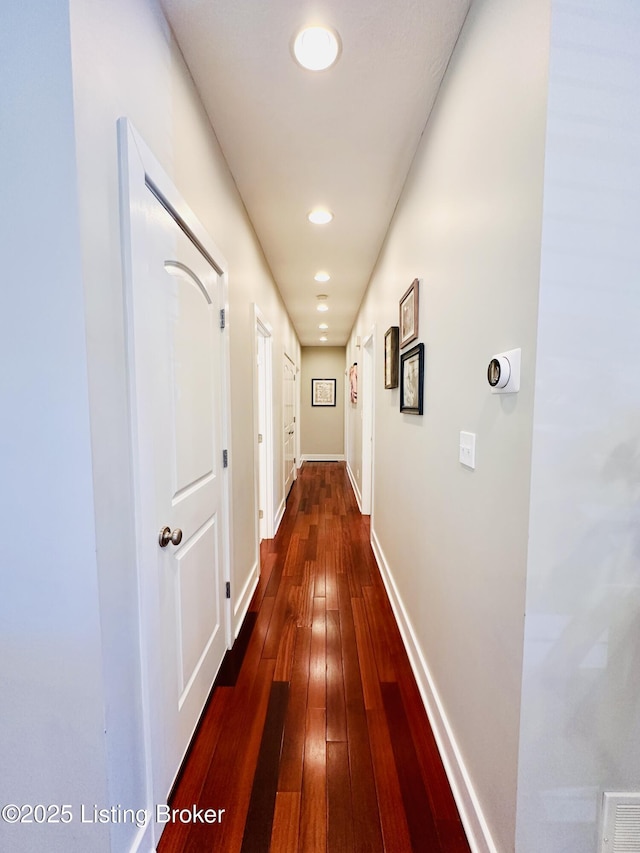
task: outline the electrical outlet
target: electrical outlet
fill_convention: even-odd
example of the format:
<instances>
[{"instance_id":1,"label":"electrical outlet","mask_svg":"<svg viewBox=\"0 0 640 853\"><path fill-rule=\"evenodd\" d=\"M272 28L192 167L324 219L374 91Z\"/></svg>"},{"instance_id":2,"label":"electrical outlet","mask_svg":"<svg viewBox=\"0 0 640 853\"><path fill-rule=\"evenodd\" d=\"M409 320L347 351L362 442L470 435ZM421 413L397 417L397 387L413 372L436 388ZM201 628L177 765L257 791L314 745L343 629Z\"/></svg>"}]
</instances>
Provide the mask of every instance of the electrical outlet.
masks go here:
<instances>
[{"instance_id":1,"label":"electrical outlet","mask_svg":"<svg viewBox=\"0 0 640 853\"><path fill-rule=\"evenodd\" d=\"M472 469L476 468L475 461L476 435L473 433L460 431L459 456L459 460L461 464Z\"/></svg>"}]
</instances>

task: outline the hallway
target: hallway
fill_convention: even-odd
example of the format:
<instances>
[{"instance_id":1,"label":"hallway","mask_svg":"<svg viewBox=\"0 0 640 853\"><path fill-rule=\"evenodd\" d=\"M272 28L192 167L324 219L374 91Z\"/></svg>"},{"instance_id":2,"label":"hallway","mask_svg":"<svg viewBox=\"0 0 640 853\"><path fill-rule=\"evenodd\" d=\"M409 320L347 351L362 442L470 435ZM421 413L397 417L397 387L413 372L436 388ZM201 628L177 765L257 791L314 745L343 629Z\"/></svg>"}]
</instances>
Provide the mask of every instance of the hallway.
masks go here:
<instances>
[{"instance_id":1,"label":"hallway","mask_svg":"<svg viewBox=\"0 0 640 853\"><path fill-rule=\"evenodd\" d=\"M294 853L375 851L390 853L467 853L469 848L369 542L369 519L360 515L343 463L305 463L289 496L287 510L275 540L262 542L260 582L233 652L227 655L171 801L172 808L224 809L220 823L168 823L159 846L159 853L218 851L225 853Z\"/></svg>"}]
</instances>

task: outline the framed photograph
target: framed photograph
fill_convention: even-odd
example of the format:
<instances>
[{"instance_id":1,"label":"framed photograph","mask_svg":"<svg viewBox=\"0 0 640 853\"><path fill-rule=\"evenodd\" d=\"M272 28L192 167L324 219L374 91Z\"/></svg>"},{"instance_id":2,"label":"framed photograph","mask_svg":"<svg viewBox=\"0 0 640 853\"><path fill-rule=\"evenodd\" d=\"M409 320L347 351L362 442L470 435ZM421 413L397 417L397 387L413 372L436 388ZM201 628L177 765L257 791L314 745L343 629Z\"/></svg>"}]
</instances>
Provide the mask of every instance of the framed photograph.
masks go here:
<instances>
[{"instance_id":1,"label":"framed photograph","mask_svg":"<svg viewBox=\"0 0 640 853\"><path fill-rule=\"evenodd\" d=\"M399 381L398 373L399 361L399 326L392 326L386 331L384 339L384 388L389 389L398 387Z\"/></svg>"},{"instance_id":2,"label":"framed photograph","mask_svg":"<svg viewBox=\"0 0 640 853\"><path fill-rule=\"evenodd\" d=\"M400 339L399 344L400 350L418 337L419 307L418 301L419 291L419 281L416 277L401 299L399 305L399 325L400 330L399 335Z\"/></svg>"},{"instance_id":3,"label":"framed photograph","mask_svg":"<svg viewBox=\"0 0 640 853\"><path fill-rule=\"evenodd\" d=\"M420 343L400 356L400 410L402 413L423 415L424 352L424 344Z\"/></svg>"},{"instance_id":4,"label":"framed photograph","mask_svg":"<svg viewBox=\"0 0 640 853\"><path fill-rule=\"evenodd\" d=\"M312 406L336 406L336 379L326 379L314 378L311 380L312 386Z\"/></svg>"},{"instance_id":5,"label":"framed photograph","mask_svg":"<svg viewBox=\"0 0 640 853\"><path fill-rule=\"evenodd\" d=\"M350 398L350 402L355 405L357 402L357 395L358 375L357 362L354 362L349 371Z\"/></svg>"}]
</instances>

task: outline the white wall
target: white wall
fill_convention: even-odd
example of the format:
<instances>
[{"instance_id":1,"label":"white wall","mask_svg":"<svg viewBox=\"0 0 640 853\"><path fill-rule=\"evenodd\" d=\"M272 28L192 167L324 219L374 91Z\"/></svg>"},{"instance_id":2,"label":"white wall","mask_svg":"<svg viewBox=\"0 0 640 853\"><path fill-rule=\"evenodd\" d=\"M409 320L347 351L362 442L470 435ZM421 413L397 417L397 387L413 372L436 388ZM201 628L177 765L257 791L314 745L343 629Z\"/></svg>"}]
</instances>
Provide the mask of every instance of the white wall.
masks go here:
<instances>
[{"instance_id":1,"label":"white wall","mask_svg":"<svg viewBox=\"0 0 640 853\"><path fill-rule=\"evenodd\" d=\"M303 347L301 352L300 423L300 444L303 459L344 459L345 347ZM313 378L331 378L336 380L336 407L313 407L311 403L311 386Z\"/></svg>"},{"instance_id":2,"label":"white wall","mask_svg":"<svg viewBox=\"0 0 640 853\"><path fill-rule=\"evenodd\" d=\"M0 501L2 524L0 618L0 804L70 804L74 823L70 825L15 824L0 820L0 849L19 853L37 850L65 853L108 850L108 827L80 824L79 803L103 803L107 798L100 622L96 568L85 332L73 126L69 22L65 0L36 5L7 0L0 5L0 31L9 34L0 53L0 127L2 297L0 457Z\"/></svg>"},{"instance_id":3,"label":"white wall","mask_svg":"<svg viewBox=\"0 0 640 853\"><path fill-rule=\"evenodd\" d=\"M139 672L137 606L122 289L116 120L124 114L133 123L225 255L229 269L232 404L233 580L236 630L258 569L254 496L253 363L254 301L273 328L274 363L286 349L299 364L299 345L190 76L160 10L153 0L56 0L33 13L14 1L2 5L3 30L12 36L3 52L3 209L12 215L2 232L10 241L2 260L7 284L4 308L12 319L2 340L16 369L2 378L11 383L3 397L12 415L2 417L2 446L12 448L12 460L3 476L4 519L13 532L2 551L12 578L3 591L2 649L2 801L82 802L138 808L146 803ZM80 826L76 823L12 836L11 850L97 851L110 848L128 851L139 829L129 824ZM279 373L274 374L274 433L281 435L282 391ZM276 444L275 472L282 470L281 448ZM280 477L275 476L276 499L282 500Z\"/></svg>"},{"instance_id":4,"label":"white wall","mask_svg":"<svg viewBox=\"0 0 640 853\"><path fill-rule=\"evenodd\" d=\"M576 4L554 0L552 20L539 327L532 468L531 512L518 799L517 853L583 853L596 850L596 830L602 791L640 790L640 597L638 501L640 494L640 239L640 7L625 0Z\"/></svg>"},{"instance_id":5,"label":"white wall","mask_svg":"<svg viewBox=\"0 0 640 853\"><path fill-rule=\"evenodd\" d=\"M514 849L530 471L549 38L549 4L533 0L475 0L470 11L417 154L352 335L347 360L356 360L354 343L375 325L377 334L373 539L379 558L391 577L391 589L465 814L466 825L481 850L490 849L490 835L500 853ZM421 278L419 332L426 351L423 417L399 414L399 390L383 389L383 333L398 322L398 300L415 277ZM492 354L515 347L523 348L522 385L518 396L492 396L486 381L486 368ZM477 468L472 472L458 462L459 430L477 433Z\"/></svg>"}]
</instances>

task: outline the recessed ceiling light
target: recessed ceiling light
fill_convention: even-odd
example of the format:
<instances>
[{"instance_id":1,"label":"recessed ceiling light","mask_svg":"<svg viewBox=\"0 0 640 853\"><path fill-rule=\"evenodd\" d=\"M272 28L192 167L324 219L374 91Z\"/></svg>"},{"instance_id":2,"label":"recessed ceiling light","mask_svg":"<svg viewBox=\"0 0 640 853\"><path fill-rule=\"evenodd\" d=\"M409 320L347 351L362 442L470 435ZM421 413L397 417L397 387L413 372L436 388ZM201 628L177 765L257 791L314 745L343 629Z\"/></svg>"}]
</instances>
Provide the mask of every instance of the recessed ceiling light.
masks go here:
<instances>
[{"instance_id":1,"label":"recessed ceiling light","mask_svg":"<svg viewBox=\"0 0 640 853\"><path fill-rule=\"evenodd\" d=\"M338 56L340 48L339 38L335 32L327 28L318 26L312 26L304 29L299 32L295 39L293 47L294 56L300 65L308 70L317 71L325 70L334 64Z\"/></svg>"},{"instance_id":2,"label":"recessed ceiling light","mask_svg":"<svg viewBox=\"0 0 640 853\"><path fill-rule=\"evenodd\" d=\"M327 330L328 328L328 324L324 323L322 323L317 327L321 330Z\"/></svg>"},{"instance_id":3,"label":"recessed ceiling light","mask_svg":"<svg viewBox=\"0 0 640 853\"><path fill-rule=\"evenodd\" d=\"M317 208L309 212L308 218L311 223L321 225L331 222L333 218L333 214L329 211L323 208Z\"/></svg>"},{"instance_id":4,"label":"recessed ceiling light","mask_svg":"<svg viewBox=\"0 0 640 853\"><path fill-rule=\"evenodd\" d=\"M318 294L316 298L318 299L317 311L324 312L328 311L328 306L326 303L328 296L325 294Z\"/></svg>"},{"instance_id":5,"label":"recessed ceiling light","mask_svg":"<svg viewBox=\"0 0 640 853\"><path fill-rule=\"evenodd\" d=\"M322 335L320 338L320 341L325 342L329 339L328 338L326 335Z\"/></svg>"},{"instance_id":6,"label":"recessed ceiling light","mask_svg":"<svg viewBox=\"0 0 640 853\"><path fill-rule=\"evenodd\" d=\"M327 272L323 271L318 271L314 277L315 281L320 282L326 282L330 280L330 276Z\"/></svg>"}]
</instances>

